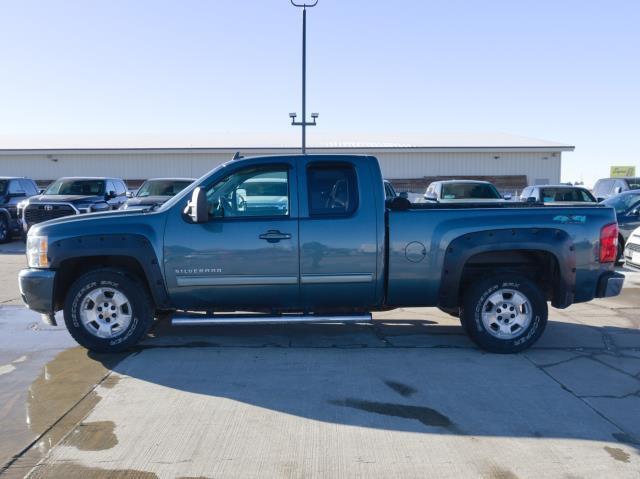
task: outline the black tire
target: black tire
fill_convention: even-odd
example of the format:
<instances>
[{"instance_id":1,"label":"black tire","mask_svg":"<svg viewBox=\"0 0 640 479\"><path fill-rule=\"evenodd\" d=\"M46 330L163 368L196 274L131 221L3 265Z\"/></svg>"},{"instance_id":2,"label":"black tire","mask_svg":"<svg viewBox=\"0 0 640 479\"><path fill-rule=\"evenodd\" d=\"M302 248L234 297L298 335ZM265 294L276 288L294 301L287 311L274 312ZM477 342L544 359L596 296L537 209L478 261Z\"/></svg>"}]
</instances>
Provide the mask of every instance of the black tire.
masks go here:
<instances>
[{"instance_id":1,"label":"black tire","mask_svg":"<svg viewBox=\"0 0 640 479\"><path fill-rule=\"evenodd\" d=\"M621 238L618 239L617 251L616 264L622 264L624 261L624 248L625 248L624 244L624 240Z\"/></svg>"},{"instance_id":2,"label":"black tire","mask_svg":"<svg viewBox=\"0 0 640 479\"><path fill-rule=\"evenodd\" d=\"M539 287L532 281L524 277L510 274L500 274L481 279L469 287L464 296L460 315L463 327L469 336L479 347L490 352L506 354L519 352L532 346L539 338L546 327L548 316L548 308L546 300ZM513 290L525 296L531 309L531 318L528 325L520 331L514 331L515 336L509 339L499 338L489 332L482 320L483 307L490 296L501 289Z\"/></svg>"},{"instance_id":3,"label":"black tire","mask_svg":"<svg viewBox=\"0 0 640 479\"><path fill-rule=\"evenodd\" d=\"M0 245L9 241L11 236L9 225L9 223L7 219L4 215L0 216Z\"/></svg>"},{"instance_id":4,"label":"black tire","mask_svg":"<svg viewBox=\"0 0 640 479\"><path fill-rule=\"evenodd\" d=\"M82 346L92 351L104 353L115 353L127 350L135 346L148 330L154 319L154 306L145 286L142 281L122 270L109 268L105 268L84 274L73 283L65 299L64 310L64 320L71 335ZM80 311L86 297L98 288L104 288L121 292L125 295L131 308L131 319L127 327L110 338L101 338L91 333L81 320Z\"/></svg>"}]
</instances>

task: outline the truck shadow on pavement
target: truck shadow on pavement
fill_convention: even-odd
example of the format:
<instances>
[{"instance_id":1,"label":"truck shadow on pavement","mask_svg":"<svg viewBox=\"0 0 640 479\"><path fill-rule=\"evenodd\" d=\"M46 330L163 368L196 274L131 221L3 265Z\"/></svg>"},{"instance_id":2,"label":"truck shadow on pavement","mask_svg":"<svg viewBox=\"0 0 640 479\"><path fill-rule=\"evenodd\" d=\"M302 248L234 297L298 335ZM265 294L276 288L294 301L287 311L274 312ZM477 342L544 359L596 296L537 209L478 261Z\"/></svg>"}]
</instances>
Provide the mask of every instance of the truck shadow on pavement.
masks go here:
<instances>
[{"instance_id":1,"label":"truck shadow on pavement","mask_svg":"<svg viewBox=\"0 0 640 479\"><path fill-rule=\"evenodd\" d=\"M538 438L560 438L621 443L640 450L640 331L632 328L600 327L552 321L537 347L517 355L493 355L476 349L457 326L422 320L397 320L360 324L329 324L274 326L220 326L197 328L179 328L160 323L138 350L110 369L121 378L121 387L142 382L149 402L185 400L187 409L193 393L197 395L198 409L215 416L229 410L229 399L238 414L249 414L256 407L322 423L419 433ZM148 413L163 410L157 404Z\"/></svg>"}]
</instances>

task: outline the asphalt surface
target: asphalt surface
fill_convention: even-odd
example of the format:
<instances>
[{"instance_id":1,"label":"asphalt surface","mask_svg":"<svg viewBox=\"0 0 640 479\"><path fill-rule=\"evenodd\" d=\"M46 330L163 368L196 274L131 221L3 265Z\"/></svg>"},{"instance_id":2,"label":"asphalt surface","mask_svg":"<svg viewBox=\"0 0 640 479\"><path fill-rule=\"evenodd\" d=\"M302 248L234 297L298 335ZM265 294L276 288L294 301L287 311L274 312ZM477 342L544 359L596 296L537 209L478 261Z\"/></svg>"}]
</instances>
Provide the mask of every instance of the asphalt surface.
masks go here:
<instances>
[{"instance_id":1,"label":"asphalt surface","mask_svg":"<svg viewBox=\"0 0 640 479\"><path fill-rule=\"evenodd\" d=\"M178 328L159 322L137 351L116 357L91 355L74 344L63 326L45 327L36 315L20 306L14 275L25 263L18 243L0 247L1 296L0 327L0 469L5 477L123 478L228 477L429 477L539 478L640 477L640 275L632 273L621 297L551 311L549 327L535 347L519 355L493 355L478 350L466 339L457 320L431 308L404 309L378 314L373 324L270 326L215 326L203 328Z\"/></svg>"}]
</instances>

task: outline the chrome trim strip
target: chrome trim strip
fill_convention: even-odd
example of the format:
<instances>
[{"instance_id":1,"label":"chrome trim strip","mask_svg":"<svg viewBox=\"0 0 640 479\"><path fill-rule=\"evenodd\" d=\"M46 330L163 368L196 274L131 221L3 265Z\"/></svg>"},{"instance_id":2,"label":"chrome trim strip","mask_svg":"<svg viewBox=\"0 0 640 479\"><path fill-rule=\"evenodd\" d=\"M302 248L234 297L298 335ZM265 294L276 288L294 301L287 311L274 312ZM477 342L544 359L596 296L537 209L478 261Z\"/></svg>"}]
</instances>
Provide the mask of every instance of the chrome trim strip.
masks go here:
<instances>
[{"instance_id":1,"label":"chrome trim strip","mask_svg":"<svg viewBox=\"0 0 640 479\"><path fill-rule=\"evenodd\" d=\"M298 283L298 276L259 276L237 275L231 275L227 276L177 276L177 286L181 287L194 286L236 286L259 285L294 285Z\"/></svg>"},{"instance_id":2,"label":"chrome trim strip","mask_svg":"<svg viewBox=\"0 0 640 479\"><path fill-rule=\"evenodd\" d=\"M301 277L301 284L331 284L354 283L369 283L373 281L373 273L354 273L352 274L303 274Z\"/></svg>"},{"instance_id":3,"label":"chrome trim strip","mask_svg":"<svg viewBox=\"0 0 640 479\"><path fill-rule=\"evenodd\" d=\"M356 315L340 315L336 316L312 315L286 315L278 316L256 315L225 315L203 316L199 317L193 316L177 316L172 319L172 325L181 326L193 326L223 324L273 324L328 323L365 322L372 322L372 317L371 313Z\"/></svg>"}]
</instances>

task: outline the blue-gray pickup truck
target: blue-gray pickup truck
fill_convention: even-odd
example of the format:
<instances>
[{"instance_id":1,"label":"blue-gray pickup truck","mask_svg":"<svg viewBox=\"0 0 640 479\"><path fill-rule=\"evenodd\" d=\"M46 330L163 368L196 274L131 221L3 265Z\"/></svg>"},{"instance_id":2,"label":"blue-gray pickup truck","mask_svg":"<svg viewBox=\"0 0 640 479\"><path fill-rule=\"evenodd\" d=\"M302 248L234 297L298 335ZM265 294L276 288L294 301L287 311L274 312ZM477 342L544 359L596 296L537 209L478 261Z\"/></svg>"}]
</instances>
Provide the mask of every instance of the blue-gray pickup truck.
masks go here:
<instances>
[{"instance_id":1,"label":"blue-gray pickup truck","mask_svg":"<svg viewBox=\"0 0 640 479\"><path fill-rule=\"evenodd\" d=\"M369 156L303 155L235 159L219 166L161 206L142 210L91 214L43 222L30 229L27 240L28 268L20 272L19 281L23 302L52 322L56 311L63 310L66 327L79 344L93 351L114 352L133 347L146 333L155 318L171 316L176 324L338 322L371 320L371 312L401 307L435 306L459 318L467 334L481 347L492 352L511 353L530 347L541 335L547 322L548 302L558 308L620 293L625 276L614 271L618 235L614 209L602 206L543 207L535 204L510 203L480 204L413 204L401 197L386 199L378 160Z\"/></svg>"}]
</instances>

